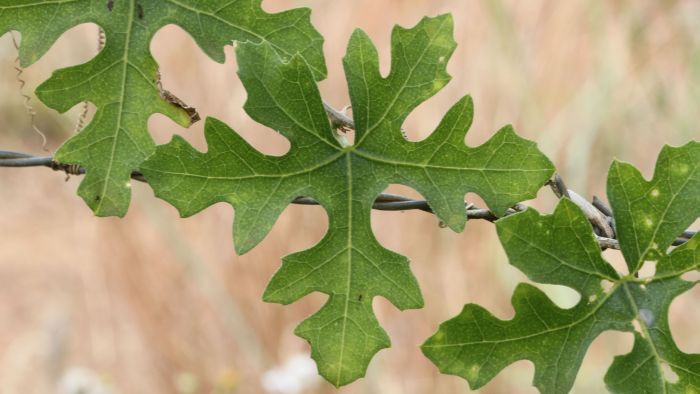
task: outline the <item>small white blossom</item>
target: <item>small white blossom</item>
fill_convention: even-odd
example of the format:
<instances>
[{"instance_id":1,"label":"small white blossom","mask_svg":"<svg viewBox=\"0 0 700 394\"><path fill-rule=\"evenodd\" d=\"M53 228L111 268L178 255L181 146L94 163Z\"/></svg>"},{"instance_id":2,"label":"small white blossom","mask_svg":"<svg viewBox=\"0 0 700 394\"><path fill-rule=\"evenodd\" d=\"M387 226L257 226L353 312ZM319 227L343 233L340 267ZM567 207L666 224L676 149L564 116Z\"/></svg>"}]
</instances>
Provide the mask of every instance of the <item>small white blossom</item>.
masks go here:
<instances>
[{"instance_id":1,"label":"small white blossom","mask_svg":"<svg viewBox=\"0 0 700 394\"><path fill-rule=\"evenodd\" d=\"M307 354L297 354L288 359L284 364L266 371L262 378L262 386L267 393L276 394L299 394L308 390L320 381L316 366L313 360Z\"/></svg>"}]
</instances>

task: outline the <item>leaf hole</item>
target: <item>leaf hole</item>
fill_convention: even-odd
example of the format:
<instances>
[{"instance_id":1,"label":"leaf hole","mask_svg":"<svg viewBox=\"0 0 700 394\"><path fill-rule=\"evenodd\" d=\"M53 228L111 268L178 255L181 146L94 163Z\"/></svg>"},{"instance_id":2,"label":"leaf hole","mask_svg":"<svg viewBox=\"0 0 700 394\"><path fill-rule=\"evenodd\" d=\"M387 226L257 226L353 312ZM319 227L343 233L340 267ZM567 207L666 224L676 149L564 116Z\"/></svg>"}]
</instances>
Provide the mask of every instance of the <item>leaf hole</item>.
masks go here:
<instances>
[{"instance_id":1,"label":"leaf hole","mask_svg":"<svg viewBox=\"0 0 700 394\"><path fill-rule=\"evenodd\" d=\"M700 304L700 286L696 286L675 298L671 303L668 314L669 325L672 336L676 343L679 349L686 353L700 353L700 335L697 335L697 327L700 327L700 315L697 311Z\"/></svg>"},{"instance_id":2,"label":"leaf hole","mask_svg":"<svg viewBox=\"0 0 700 394\"><path fill-rule=\"evenodd\" d=\"M3 83L6 79L11 82L12 89L3 96L5 103L20 106L24 99L22 95L26 95L32 99L29 103L37 113L36 123L38 127L48 138L50 148L54 139L62 141L72 134L79 115L74 115L82 112L83 105L78 103L75 107L81 108L71 110L66 114L59 114L51 109L51 111L36 98L34 90L41 84L50 78L51 73L59 69L76 66L87 62L95 58L99 52L98 44L99 30L98 25L91 23L84 23L73 27L60 35L43 56L31 65L23 69L21 75L17 77L17 72L10 63L0 71ZM16 39L21 49L22 34L14 30L11 34L0 34L0 54L7 55L7 59L13 59L19 54L12 43L12 33ZM23 123L15 125L14 116L9 117L4 117L3 129L9 130L26 126L27 117L23 107L22 112L23 116L18 117L16 121ZM20 89L20 80L27 85ZM38 136L32 135L32 140Z\"/></svg>"},{"instance_id":3,"label":"leaf hole","mask_svg":"<svg viewBox=\"0 0 700 394\"><path fill-rule=\"evenodd\" d=\"M72 119L71 122L74 128L70 131L74 133L79 132L88 127L93 118L95 113L97 109L95 105L91 102L84 102L76 105L70 110L66 114Z\"/></svg>"},{"instance_id":4,"label":"leaf hole","mask_svg":"<svg viewBox=\"0 0 700 394\"><path fill-rule=\"evenodd\" d=\"M532 361L525 359L514 362L505 368L484 387L487 391L491 388L491 392L506 393L535 394L540 392L532 385L533 378L535 371L535 367ZM480 369L487 369L489 365L483 366L477 371L475 367L479 366L474 364L469 371L470 375L476 372L480 372Z\"/></svg>"},{"instance_id":5,"label":"leaf hole","mask_svg":"<svg viewBox=\"0 0 700 394\"><path fill-rule=\"evenodd\" d=\"M547 284L538 284L537 287L541 289L556 305L563 309L570 309L576 306L581 301L581 295L576 291L566 286Z\"/></svg>"},{"instance_id":6,"label":"leaf hole","mask_svg":"<svg viewBox=\"0 0 700 394\"><path fill-rule=\"evenodd\" d=\"M355 130L350 129L345 131L339 129L333 132L337 133L336 134L336 139L338 139L343 146L350 146L354 145L355 141Z\"/></svg>"},{"instance_id":7,"label":"leaf hole","mask_svg":"<svg viewBox=\"0 0 700 394\"><path fill-rule=\"evenodd\" d=\"M611 365L616 355L627 354L632 350L634 341L634 336L631 332L609 331L605 331L595 338L586 351L584 358L581 364L579 373L570 392L583 393L607 393L604 378L608 366Z\"/></svg>"},{"instance_id":8,"label":"leaf hole","mask_svg":"<svg viewBox=\"0 0 700 394\"><path fill-rule=\"evenodd\" d=\"M629 271L623 256L619 250L608 249L604 251L603 250L602 255L607 262L619 273L623 276L628 275Z\"/></svg>"},{"instance_id":9,"label":"leaf hole","mask_svg":"<svg viewBox=\"0 0 700 394\"><path fill-rule=\"evenodd\" d=\"M642 266L637 272L639 278L651 278L655 275L656 269L656 265L657 265L655 261L645 261Z\"/></svg>"},{"instance_id":10,"label":"leaf hole","mask_svg":"<svg viewBox=\"0 0 700 394\"><path fill-rule=\"evenodd\" d=\"M674 371L673 370L668 363L662 361L661 365L661 369L664 376L664 379L670 383L674 384L678 382L679 378L678 374Z\"/></svg>"},{"instance_id":11,"label":"leaf hole","mask_svg":"<svg viewBox=\"0 0 700 394\"><path fill-rule=\"evenodd\" d=\"M696 282L700 281L700 270L697 270L693 271L687 272L682 275L681 276L681 280L682 279L689 282Z\"/></svg>"},{"instance_id":12,"label":"leaf hole","mask_svg":"<svg viewBox=\"0 0 700 394\"><path fill-rule=\"evenodd\" d=\"M644 333L641 327L641 325L638 319L633 319L632 321L632 325L634 329L634 331L638 333L642 336L644 337Z\"/></svg>"},{"instance_id":13,"label":"leaf hole","mask_svg":"<svg viewBox=\"0 0 700 394\"><path fill-rule=\"evenodd\" d=\"M419 104L414 110L410 112L401 126L403 135L406 140L413 142L418 142L426 139L435 131L445 115L450 108L455 103L454 94L447 89L443 88L434 97Z\"/></svg>"},{"instance_id":14,"label":"leaf hole","mask_svg":"<svg viewBox=\"0 0 700 394\"><path fill-rule=\"evenodd\" d=\"M408 238L415 239L410 242L419 242L417 238L420 233L423 236L430 236L430 233L426 232L426 225L428 220L434 223L431 227L436 230L438 227L434 215L425 215L425 212L414 210L398 211L400 212L373 209L371 215L371 225L375 236L380 243L390 250L395 250L405 249L405 243ZM403 196L415 200L424 200L424 197L414 189L408 186L397 184L392 184L387 187L383 193ZM415 232L416 239L412 236L408 237L400 231L395 230L399 228L410 228L414 229L423 228L424 230ZM399 213L412 213L404 215Z\"/></svg>"},{"instance_id":15,"label":"leaf hole","mask_svg":"<svg viewBox=\"0 0 700 394\"><path fill-rule=\"evenodd\" d=\"M99 26L94 23L84 23L73 27L62 34L50 48L46 54L35 63L42 73L49 74L51 70L83 64L95 58L100 51L100 39ZM47 80L48 74L40 78L41 81Z\"/></svg>"},{"instance_id":16,"label":"leaf hole","mask_svg":"<svg viewBox=\"0 0 700 394\"><path fill-rule=\"evenodd\" d=\"M614 284L613 282L605 279L604 279L600 281L601 286L605 292L608 292L613 288Z\"/></svg>"},{"instance_id":17,"label":"leaf hole","mask_svg":"<svg viewBox=\"0 0 700 394\"><path fill-rule=\"evenodd\" d=\"M305 250L316 245L326 236L329 226L328 214L324 207L320 206L306 206L289 204L282 213L275 224L271 233L276 239L274 243L284 245L284 251L279 255L285 255L296 251ZM289 234L295 234L294 238Z\"/></svg>"},{"instance_id":18,"label":"leaf hole","mask_svg":"<svg viewBox=\"0 0 700 394\"><path fill-rule=\"evenodd\" d=\"M248 116L243 107L247 97L247 93L235 72L236 64L232 45L224 48L225 60L222 64L211 59L185 30L175 25L167 25L158 30L151 41L150 49L160 71L162 88L170 92L188 106L195 109L202 120L188 127L181 126L162 114L153 114L149 120L149 129L157 144L167 143L175 133L183 137L199 151L207 151L207 145L204 138L205 119L210 116L220 120L225 123L257 150L267 155L282 156L290 150L291 144L282 134L256 122Z\"/></svg>"}]
</instances>

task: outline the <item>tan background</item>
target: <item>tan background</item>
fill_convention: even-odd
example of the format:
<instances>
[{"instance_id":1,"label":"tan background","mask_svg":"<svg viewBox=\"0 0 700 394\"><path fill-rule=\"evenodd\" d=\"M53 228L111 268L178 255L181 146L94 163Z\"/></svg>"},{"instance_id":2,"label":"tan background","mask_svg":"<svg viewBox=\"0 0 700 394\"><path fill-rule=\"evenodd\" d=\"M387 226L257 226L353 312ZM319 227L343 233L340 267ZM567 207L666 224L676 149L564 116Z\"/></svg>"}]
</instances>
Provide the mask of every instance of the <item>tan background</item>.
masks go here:
<instances>
[{"instance_id":1,"label":"tan background","mask_svg":"<svg viewBox=\"0 0 700 394\"><path fill-rule=\"evenodd\" d=\"M219 204L190 219L179 219L174 208L154 198L146 185L135 184L133 203L126 219L96 219L74 193L80 179L38 169L0 169L0 393L51 393L80 366L119 393L261 393L260 374L296 354L309 354L306 343L293 335L293 328L324 301L318 294L286 307L261 302L263 288L284 255L312 246L324 233L327 219L321 208L289 206L269 236L248 255L235 256L231 240L232 208ZM451 104L467 92L475 98L476 118L467 143L480 144L501 126L511 122L522 136L535 140L557 166L571 187L587 196L604 195L606 170L613 157L632 162L650 176L657 153L665 142L676 146L699 136L700 80L700 2L640 0L602 2L576 1L467 1L312 0L306 1L265 1L265 8L270 11L310 5L313 22L325 37L329 78L320 85L325 98L338 108L349 103L340 63L350 34L356 26L365 30L378 46L385 72L389 63L389 41L392 25L413 26L422 16L453 12L459 46L448 66L454 81L410 116L405 126L411 139L425 138ZM435 217L419 212L374 212L373 225L379 240L387 247L409 257L426 299L425 309L400 313L383 299L375 299L375 309L394 345L374 358L367 377L339 391L343 393L442 393L469 392L467 383L459 378L439 375L418 347L442 322L458 313L465 303L478 302L502 318L511 317L510 294L523 275L507 263L491 224L473 221L462 235L439 228ZM227 63L219 65L206 57L183 30L169 25L158 33L151 47L164 75L164 86L205 115L223 119L263 152L282 154L288 146L283 138L251 121L241 108L246 94L236 76L232 48L227 48ZM12 66L16 53L8 34L0 38L0 148L42 154L40 139L31 131ZM43 59L25 71L29 92L56 68L88 61L96 53L96 26L84 25L67 32ZM604 392L602 378L614 355L631 350L631 334L607 333L596 340L586 356L574 389L575 394ZM699 315L700 287L674 301L671 320L674 335L684 352L700 352ZM530 386L533 364L523 360L507 368L480 393L536 393ZM39 127L47 133L52 150L71 134L81 106L61 116L35 102ZM167 142L172 134L181 134L203 150L202 122L185 131L158 114L151 119L151 130L159 143ZM573 291L547 285L547 292L562 305L573 305L578 297ZM555 199L544 189L533 205L550 211ZM328 383L316 382L306 392L333 393ZM620 266L619 253L606 251L606 255ZM415 192L403 186L391 190L416 196Z\"/></svg>"}]
</instances>

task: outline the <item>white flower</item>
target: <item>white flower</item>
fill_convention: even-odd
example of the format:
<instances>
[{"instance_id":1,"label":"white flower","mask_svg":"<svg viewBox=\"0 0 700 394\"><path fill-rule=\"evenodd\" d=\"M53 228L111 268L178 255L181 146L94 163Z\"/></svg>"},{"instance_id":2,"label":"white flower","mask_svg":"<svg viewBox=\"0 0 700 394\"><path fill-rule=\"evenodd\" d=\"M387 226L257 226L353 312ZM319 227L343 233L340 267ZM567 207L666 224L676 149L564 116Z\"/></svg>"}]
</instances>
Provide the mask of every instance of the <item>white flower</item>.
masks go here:
<instances>
[{"instance_id":1,"label":"white flower","mask_svg":"<svg viewBox=\"0 0 700 394\"><path fill-rule=\"evenodd\" d=\"M267 393L276 394L299 394L309 389L315 385L320 381L316 366L309 356L305 354L296 354L288 359L283 365L273 368L265 372L262 378L262 386Z\"/></svg>"},{"instance_id":2,"label":"white flower","mask_svg":"<svg viewBox=\"0 0 700 394\"><path fill-rule=\"evenodd\" d=\"M113 394L112 389L95 373L89 369L78 367L72 367L63 373L58 384L58 392L62 394Z\"/></svg>"}]
</instances>

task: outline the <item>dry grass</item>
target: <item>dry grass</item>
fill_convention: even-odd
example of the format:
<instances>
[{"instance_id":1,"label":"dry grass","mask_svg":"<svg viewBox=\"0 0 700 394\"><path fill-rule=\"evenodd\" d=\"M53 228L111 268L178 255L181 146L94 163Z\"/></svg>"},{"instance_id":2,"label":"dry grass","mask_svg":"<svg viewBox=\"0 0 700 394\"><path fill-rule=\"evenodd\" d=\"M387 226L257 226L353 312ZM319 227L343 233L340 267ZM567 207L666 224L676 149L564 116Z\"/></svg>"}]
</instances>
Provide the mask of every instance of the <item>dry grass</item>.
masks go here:
<instances>
[{"instance_id":1,"label":"dry grass","mask_svg":"<svg viewBox=\"0 0 700 394\"><path fill-rule=\"evenodd\" d=\"M297 352L309 352L306 343L292 334L293 328L324 301L318 294L286 307L261 302L260 295L283 255L309 247L324 235L326 216L320 208L290 206L262 244L245 256L235 256L231 242L232 209L221 204L185 221L141 184L134 189L134 201L125 220L95 218L74 194L79 178L65 183L62 176L43 169L0 170L0 352L0 393L52 393L59 378L71 366L85 366L122 393L173 393L188 380L200 383L196 392L258 393L261 373ZM385 72L389 62L389 38L392 25L412 26L424 15L453 12L459 47L448 67L454 79L442 92L411 115L406 124L410 139L425 138L452 103L467 92L475 98L477 116L467 143L478 145L504 124L512 123L521 135L537 141L573 188L587 195L604 195L605 172L613 157L632 162L649 175L660 147L698 137L700 97L700 8L696 1L497 1L279 0L264 3L269 11L304 5L313 8L313 22L325 37L329 78L320 85L325 98L339 108L349 102L340 63L351 31L358 26L368 32L379 48ZM439 228L436 219L428 214L375 212L372 217L377 236L385 246L409 257L426 298L426 309L400 313L382 298L374 302L380 321L392 337L393 347L380 353L371 364L367 378L339 391L345 393L467 393L468 385L458 377L440 376L417 348L440 322L456 314L466 302L477 302L503 318L511 317L510 294L523 275L508 265L490 223L472 222L462 235ZM237 78L231 47L225 65L210 61L183 30L170 26L158 33L151 48L162 67L165 86L203 114L225 120L261 151L280 154L289 146L280 136L254 123L241 109L246 94ZM1 148L41 153L39 138L29 130L11 65L16 53L7 34L0 39L0 117L2 126ZM82 25L63 36L46 57L26 71L31 90L55 68L86 61L95 53L96 27ZM630 334L607 333L593 343L573 392L594 393L605 391L601 380L613 357L632 348ZM672 307L672 328L682 350L700 352L700 337L695 335L700 316L685 313L700 301L698 288L677 300ZM480 393L531 393L532 365L521 361L509 367ZM54 148L71 132L80 107L63 116L38 106L40 123ZM161 116L154 116L149 126L160 144L177 132L204 150L201 123L185 131ZM561 303L572 304L572 292L550 286L547 291ZM533 204L548 211L554 202L545 190ZM333 393L331 386L320 382L310 393ZM396 185L392 190L415 195L410 189ZM620 260L616 252L605 252L611 259Z\"/></svg>"}]
</instances>

